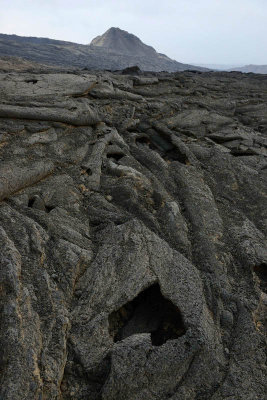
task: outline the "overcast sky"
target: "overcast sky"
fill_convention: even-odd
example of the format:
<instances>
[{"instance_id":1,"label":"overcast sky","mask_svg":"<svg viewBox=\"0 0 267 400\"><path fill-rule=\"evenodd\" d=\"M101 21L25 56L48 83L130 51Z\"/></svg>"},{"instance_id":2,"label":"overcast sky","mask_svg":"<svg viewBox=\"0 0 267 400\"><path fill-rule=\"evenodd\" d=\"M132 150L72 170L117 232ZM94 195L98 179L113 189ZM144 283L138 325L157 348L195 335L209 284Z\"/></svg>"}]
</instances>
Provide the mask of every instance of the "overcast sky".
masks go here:
<instances>
[{"instance_id":1,"label":"overcast sky","mask_svg":"<svg viewBox=\"0 0 267 400\"><path fill-rule=\"evenodd\" d=\"M267 0L0 0L0 32L25 36L34 36L65 40L86 44L90 42L94 37L105 32L110 26L118 27L136 35L145 43L153 46L157 51L164 53L180 62L199 63L235 64L239 65L250 64L267 64Z\"/></svg>"}]
</instances>

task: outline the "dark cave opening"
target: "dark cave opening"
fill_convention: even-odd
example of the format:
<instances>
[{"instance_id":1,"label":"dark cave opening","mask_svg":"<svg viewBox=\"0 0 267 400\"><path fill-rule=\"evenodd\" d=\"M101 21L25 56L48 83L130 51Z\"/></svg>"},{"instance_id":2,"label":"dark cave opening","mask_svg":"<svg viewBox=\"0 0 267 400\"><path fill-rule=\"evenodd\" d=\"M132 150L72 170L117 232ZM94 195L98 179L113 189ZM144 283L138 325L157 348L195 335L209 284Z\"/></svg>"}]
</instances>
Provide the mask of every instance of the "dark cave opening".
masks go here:
<instances>
[{"instance_id":1,"label":"dark cave opening","mask_svg":"<svg viewBox=\"0 0 267 400\"><path fill-rule=\"evenodd\" d=\"M47 206L46 204L45 209L45 210L47 213L51 213L49 212L51 211L56 207L52 206Z\"/></svg>"},{"instance_id":2,"label":"dark cave opening","mask_svg":"<svg viewBox=\"0 0 267 400\"><path fill-rule=\"evenodd\" d=\"M147 145L150 149L158 152L164 160L169 161L178 161L183 164L188 165L189 161L186 154L182 153L178 147L172 144L169 140L169 138L165 138L164 135L154 134L149 137L142 137L136 138L136 144Z\"/></svg>"},{"instance_id":3,"label":"dark cave opening","mask_svg":"<svg viewBox=\"0 0 267 400\"><path fill-rule=\"evenodd\" d=\"M91 168L84 165L84 166L81 167L81 175L85 175L92 176L93 174L93 172Z\"/></svg>"},{"instance_id":4,"label":"dark cave opening","mask_svg":"<svg viewBox=\"0 0 267 400\"><path fill-rule=\"evenodd\" d=\"M173 148L172 150L166 151L163 157L165 160L174 161L178 161L183 164L187 165L190 164L188 159L186 155L183 153L177 148Z\"/></svg>"},{"instance_id":5,"label":"dark cave opening","mask_svg":"<svg viewBox=\"0 0 267 400\"><path fill-rule=\"evenodd\" d=\"M88 176L92 176L93 172L91 168L86 168L85 172Z\"/></svg>"},{"instance_id":6,"label":"dark cave opening","mask_svg":"<svg viewBox=\"0 0 267 400\"><path fill-rule=\"evenodd\" d=\"M138 137L135 139L135 143L138 144L145 145L149 145L150 143L150 141L148 137L144 136L140 137Z\"/></svg>"},{"instance_id":7,"label":"dark cave opening","mask_svg":"<svg viewBox=\"0 0 267 400\"><path fill-rule=\"evenodd\" d=\"M163 344L168 340L176 339L184 334L186 330L181 312L178 307L174 305L171 301L163 297L161 293L159 284L154 284L140 293L133 300L122 306L119 310L112 312L109 316L109 334L114 337L114 342L120 341L134 334L141 333L151 333L151 341L154 346L159 346Z\"/></svg>"},{"instance_id":8,"label":"dark cave opening","mask_svg":"<svg viewBox=\"0 0 267 400\"><path fill-rule=\"evenodd\" d=\"M267 291L267 264L263 263L254 267L254 271L258 277L260 282L260 286L263 291Z\"/></svg>"},{"instance_id":9,"label":"dark cave opening","mask_svg":"<svg viewBox=\"0 0 267 400\"><path fill-rule=\"evenodd\" d=\"M114 152L113 153L109 153L107 154L107 158L112 159L116 162L117 162L126 155L122 154L124 153Z\"/></svg>"},{"instance_id":10,"label":"dark cave opening","mask_svg":"<svg viewBox=\"0 0 267 400\"><path fill-rule=\"evenodd\" d=\"M56 207L54 206L45 205L42 199L41 200L38 196L34 196L30 198L29 198L28 202L28 206L29 208L38 209L42 211L46 211L44 212L49 213Z\"/></svg>"},{"instance_id":11,"label":"dark cave opening","mask_svg":"<svg viewBox=\"0 0 267 400\"><path fill-rule=\"evenodd\" d=\"M35 201L35 197L33 197L29 199L28 203L28 207L32 208Z\"/></svg>"}]
</instances>

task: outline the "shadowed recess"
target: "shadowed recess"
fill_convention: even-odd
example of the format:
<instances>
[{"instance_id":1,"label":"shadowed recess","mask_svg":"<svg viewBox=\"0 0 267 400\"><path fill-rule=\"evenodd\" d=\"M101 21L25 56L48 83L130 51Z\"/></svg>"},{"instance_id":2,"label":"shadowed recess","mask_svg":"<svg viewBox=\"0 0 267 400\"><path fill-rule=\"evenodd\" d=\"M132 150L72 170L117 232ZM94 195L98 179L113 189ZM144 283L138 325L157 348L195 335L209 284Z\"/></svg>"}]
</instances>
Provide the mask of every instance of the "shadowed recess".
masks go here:
<instances>
[{"instance_id":1,"label":"shadowed recess","mask_svg":"<svg viewBox=\"0 0 267 400\"><path fill-rule=\"evenodd\" d=\"M34 196L30 198L29 197L28 206L29 208L40 209L38 210L44 211L47 213L48 213L54 209L56 207L54 206L45 205L45 204L42 199L41 200L38 196Z\"/></svg>"},{"instance_id":2,"label":"shadowed recess","mask_svg":"<svg viewBox=\"0 0 267 400\"><path fill-rule=\"evenodd\" d=\"M157 133L148 137L144 136L136 138L135 142L138 146L139 144L148 146L152 150L157 151L163 159L170 161L178 161L183 164L188 165L189 161L185 153L184 154L175 146L168 140L161 135Z\"/></svg>"},{"instance_id":3,"label":"shadowed recess","mask_svg":"<svg viewBox=\"0 0 267 400\"><path fill-rule=\"evenodd\" d=\"M116 152L112 152L114 153L109 153L107 154L107 158L112 159L116 162L116 161L118 162L122 157L123 159L124 155L123 153Z\"/></svg>"},{"instance_id":4,"label":"shadowed recess","mask_svg":"<svg viewBox=\"0 0 267 400\"><path fill-rule=\"evenodd\" d=\"M265 293L267 290L267 264L263 263L254 267L254 271L257 275L259 279L260 283L261 290L262 289Z\"/></svg>"},{"instance_id":5,"label":"shadowed recess","mask_svg":"<svg viewBox=\"0 0 267 400\"><path fill-rule=\"evenodd\" d=\"M154 346L159 346L163 344L168 340L176 339L184 334L186 330L184 324L181 312L178 307L174 305L171 301L163 297L161 293L159 284L155 284L137 295L138 296L123 306L118 310L110 314L109 319L109 331L115 342L120 341L132 335L139 333L151 333L151 341Z\"/></svg>"},{"instance_id":6,"label":"shadowed recess","mask_svg":"<svg viewBox=\"0 0 267 400\"><path fill-rule=\"evenodd\" d=\"M141 136L143 137L138 137L135 139L135 143L138 144L145 145L149 145L150 143L150 141L148 137L146 136Z\"/></svg>"},{"instance_id":7,"label":"shadowed recess","mask_svg":"<svg viewBox=\"0 0 267 400\"><path fill-rule=\"evenodd\" d=\"M33 198L30 198L28 202L28 207L32 208L35 201L35 200L34 196Z\"/></svg>"},{"instance_id":8,"label":"shadowed recess","mask_svg":"<svg viewBox=\"0 0 267 400\"><path fill-rule=\"evenodd\" d=\"M35 84L39 81L34 79L28 79L30 80L25 80L26 83L31 83Z\"/></svg>"}]
</instances>

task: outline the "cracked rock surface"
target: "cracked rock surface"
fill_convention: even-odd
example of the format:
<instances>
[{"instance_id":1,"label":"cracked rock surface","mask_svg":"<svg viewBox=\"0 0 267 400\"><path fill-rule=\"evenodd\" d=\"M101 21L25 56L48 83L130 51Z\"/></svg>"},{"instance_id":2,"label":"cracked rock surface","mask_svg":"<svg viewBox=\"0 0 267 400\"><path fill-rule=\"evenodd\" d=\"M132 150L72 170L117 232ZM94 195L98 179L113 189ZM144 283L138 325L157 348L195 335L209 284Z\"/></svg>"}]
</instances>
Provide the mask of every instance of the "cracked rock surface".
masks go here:
<instances>
[{"instance_id":1,"label":"cracked rock surface","mask_svg":"<svg viewBox=\"0 0 267 400\"><path fill-rule=\"evenodd\" d=\"M8 400L263 400L266 392L265 340L267 295L266 290L267 253L266 249L267 213L266 200L267 146L267 76L236 73L137 73L134 69L128 73L55 71L0 74L0 321L0 399Z\"/></svg>"}]
</instances>

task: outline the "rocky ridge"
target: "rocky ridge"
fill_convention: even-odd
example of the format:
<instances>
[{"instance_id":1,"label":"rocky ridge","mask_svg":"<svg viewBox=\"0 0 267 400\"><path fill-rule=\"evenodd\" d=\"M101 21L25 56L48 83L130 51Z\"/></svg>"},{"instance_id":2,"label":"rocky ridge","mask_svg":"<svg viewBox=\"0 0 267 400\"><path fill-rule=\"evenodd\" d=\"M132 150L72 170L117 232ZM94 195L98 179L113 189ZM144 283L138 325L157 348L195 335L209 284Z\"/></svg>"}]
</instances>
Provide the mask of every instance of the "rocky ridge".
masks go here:
<instances>
[{"instance_id":1,"label":"rocky ridge","mask_svg":"<svg viewBox=\"0 0 267 400\"><path fill-rule=\"evenodd\" d=\"M181 63L171 59L165 55L157 52L150 46L145 45L140 39L129 33L118 28L110 28L106 33L92 40L91 45L85 45L64 41L48 39L48 38L23 37L15 35L10 35L0 34L0 56L19 57L38 63L64 67L86 68L91 70L98 69L118 70L137 65L143 70L158 71L166 71L170 72L181 71L190 69L203 71L208 70L204 68Z\"/></svg>"},{"instance_id":2,"label":"rocky ridge","mask_svg":"<svg viewBox=\"0 0 267 400\"><path fill-rule=\"evenodd\" d=\"M116 400L262 400L266 392L265 340L266 318L266 190L267 76L233 73L142 73L135 68L120 73L68 71L0 73L0 244L0 274L2 283L0 293L1 399L10 400Z\"/></svg>"}]
</instances>

